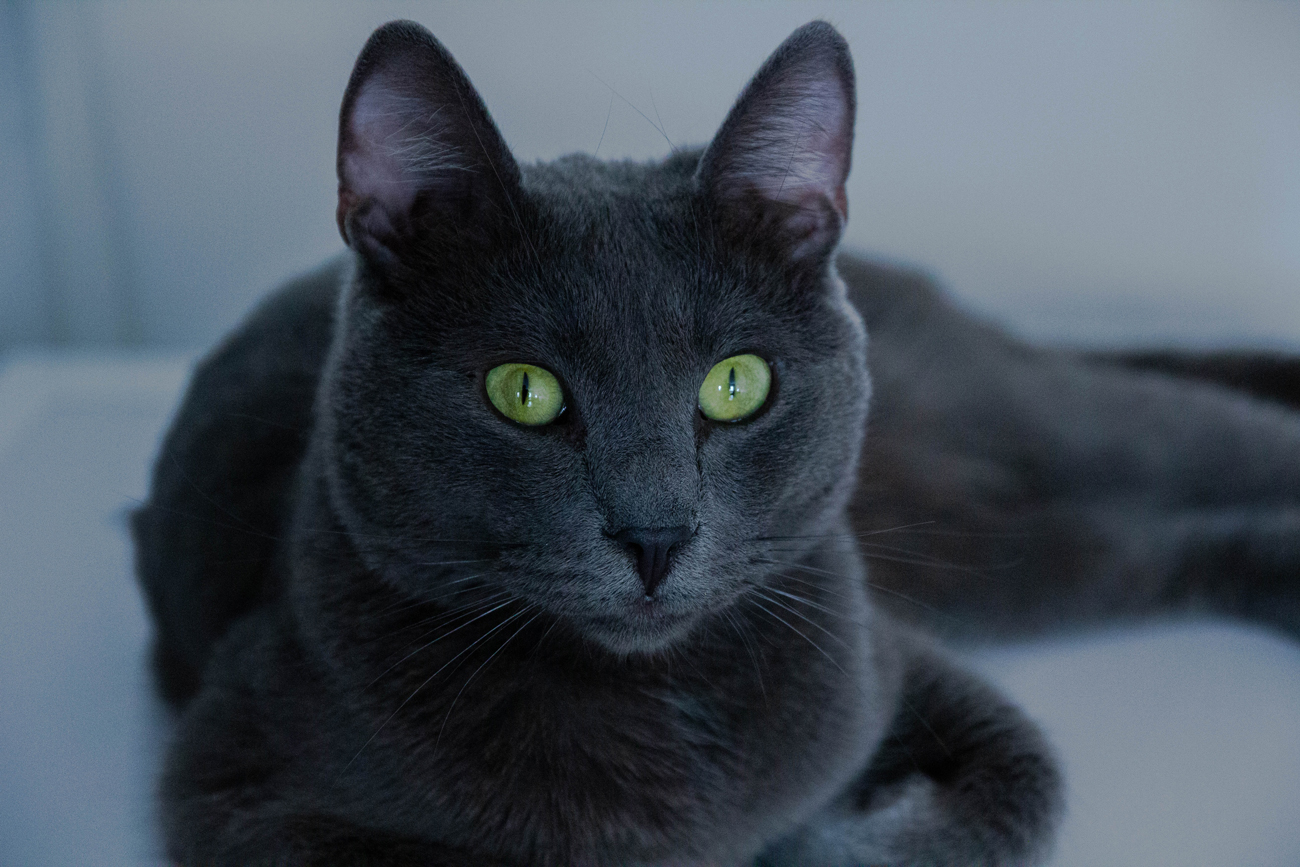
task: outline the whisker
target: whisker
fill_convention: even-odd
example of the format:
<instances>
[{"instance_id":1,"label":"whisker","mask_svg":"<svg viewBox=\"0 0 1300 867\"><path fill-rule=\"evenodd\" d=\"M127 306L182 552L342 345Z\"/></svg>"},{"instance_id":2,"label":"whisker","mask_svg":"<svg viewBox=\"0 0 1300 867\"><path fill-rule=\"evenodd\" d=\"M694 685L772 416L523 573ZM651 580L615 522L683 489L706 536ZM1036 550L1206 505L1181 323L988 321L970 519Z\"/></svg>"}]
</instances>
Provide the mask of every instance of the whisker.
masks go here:
<instances>
[{"instance_id":1,"label":"whisker","mask_svg":"<svg viewBox=\"0 0 1300 867\"><path fill-rule=\"evenodd\" d=\"M605 136L612 111L612 107L614 103L614 95L611 90L609 105L607 110L607 114L600 138L596 147L592 154L593 158L597 156Z\"/></svg>"},{"instance_id":2,"label":"whisker","mask_svg":"<svg viewBox=\"0 0 1300 867\"><path fill-rule=\"evenodd\" d=\"M829 637L847 648L851 647L843 638L831 632L822 625L796 609L780 600L767 595L766 591L773 588L755 588L755 592L765 600L791 613L820 630ZM800 597L790 597L796 599Z\"/></svg>"},{"instance_id":3,"label":"whisker","mask_svg":"<svg viewBox=\"0 0 1300 867\"><path fill-rule=\"evenodd\" d=\"M753 664L756 676L765 705L768 700L760 664L756 652L743 628L743 623L732 610L724 609L721 613L723 621L727 623L740 639Z\"/></svg>"},{"instance_id":4,"label":"whisker","mask_svg":"<svg viewBox=\"0 0 1300 867\"><path fill-rule=\"evenodd\" d=\"M805 597L770 586L765 586L764 590L809 606L830 615L852 623L863 623L841 612L832 609ZM804 581L809 587L817 587L814 583ZM793 577L784 575L781 577Z\"/></svg>"},{"instance_id":5,"label":"whisker","mask_svg":"<svg viewBox=\"0 0 1300 867\"><path fill-rule=\"evenodd\" d=\"M989 576L976 569L948 563L912 558L907 558L868 551L860 551L863 558L925 566L959 572L990 580L996 580L993 576ZM836 573L815 567L791 561L778 561L784 565L788 565L809 571L834 577L842 577Z\"/></svg>"},{"instance_id":6,"label":"whisker","mask_svg":"<svg viewBox=\"0 0 1300 867\"><path fill-rule=\"evenodd\" d=\"M198 485L185 470L180 461L172 450L168 449L166 453L167 458L191 489L210 505L226 516L240 525L239 529L244 529L248 532L257 532L257 527L228 509L211 496Z\"/></svg>"},{"instance_id":7,"label":"whisker","mask_svg":"<svg viewBox=\"0 0 1300 867\"><path fill-rule=\"evenodd\" d=\"M399 665L425 649L471 624L510 604L514 600L511 598L492 607L430 641L412 651L390 666L367 685L364 689L368 690L383 677Z\"/></svg>"},{"instance_id":8,"label":"whisker","mask_svg":"<svg viewBox=\"0 0 1300 867\"><path fill-rule=\"evenodd\" d=\"M937 565L955 568L968 568L938 558L932 557L924 552L876 542L844 540L853 547L842 550L856 550L865 553L864 549L877 549L927 560ZM766 550L778 553L782 553L807 550L805 546L790 547L772 546Z\"/></svg>"},{"instance_id":9,"label":"whisker","mask_svg":"<svg viewBox=\"0 0 1300 867\"><path fill-rule=\"evenodd\" d=\"M814 587L821 591L843 599L848 599L850 594L827 586L823 583L815 582L786 572L774 571L774 574ZM784 566L802 569L802 565L789 561L783 561L768 559L758 559L751 562L758 564L777 566Z\"/></svg>"},{"instance_id":10,"label":"whisker","mask_svg":"<svg viewBox=\"0 0 1300 867\"><path fill-rule=\"evenodd\" d=\"M534 652L540 649L542 645L550 634L551 634L559 623L558 618L552 620L550 625L538 640L538 641L534 648Z\"/></svg>"},{"instance_id":11,"label":"whisker","mask_svg":"<svg viewBox=\"0 0 1300 867\"><path fill-rule=\"evenodd\" d=\"M675 153L678 149L667 136L664 125L658 111L656 103L652 92L649 94L655 115L656 121L658 121L657 127L666 140L669 142L671 150Z\"/></svg>"},{"instance_id":12,"label":"whisker","mask_svg":"<svg viewBox=\"0 0 1300 867\"><path fill-rule=\"evenodd\" d=\"M228 523L212 519L210 515L202 515L171 507L165 507L148 500L142 500L132 497L126 498L135 502L141 507L146 507L150 510L177 517L201 520L208 525L222 529L237 530L259 538L275 541L282 541L282 536L262 531L221 507L209 501L211 505L225 515L238 523Z\"/></svg>"},{"instance_id":13,"label":"whisker","mask_svg":"<svg viewBox=\"0 0 1300 867\"><path fill-rule=\"evenodd\" d=\"M924 553L879 543L863 542L862 545L868 548L877 548L888 551L924 558L937 566L950 569L973 569L977 567L965 567L959 564L933 557ZM991 570L1000 570L1014 567L1022 562L1024 558L1017 558L1008 562L979 567L978 571ZM869 552L864 552L864 556L870 556ZM992 577L980 574L980 577Z\"/></svg>"},{"instance_id":14,"label":"whisker","mask_svg":"<svg viewBox=\"0 0 1300 867\"><path fill-rule=\"evenodd\" d=\"M449 609L444 610L372 639L371 642L394 637L406 630L432 624L449 625L457 619L493 605L504 599L508 601L514 596L508 591L500 590L489 595ZM405 647L409 647L435 632L439 626L435 626L409 642Z\"/></svg>"},{"instance_id":15,"label":"whisker","mask_svg":"<svg viewBox=\"0 0 1300 867\"><path fill-rule=\"evenodd\" d=\"M792 567L800 570L832 578L843 579L847 577L841 573L793 561L775 560L770 560L766 562Z\"/></svg>"},{"instance_id":16,"label":"whisker","mask_svg":"<svg viewBox=\"0 0 1300 867\"><path fill-rule=\"evenodd\" d=\"M924 566L934 569L956 572L987 580L997 580L995 576L986 575L982 570L971 567L966 567L955 564L912 557L906 557L869 551L862 551L861 555L866 559L910 565Z\"/></svg>"},{"instance_id":17,"label":"whisker","mask_svg":"<svg viewBox=\"0 0 1300 867\"><path fill-rule=\"evenodd\" d=\"M380 725L353 757L339 772L340 776L347 770L382 731L415 696L420 691L440 673L459 658L470 651L498 630L525 612L527 608L509 617L489 630L450 659L445 662L416 687L407 697Z\"/></svg>"},{"instance_id":18,"label":"whisker","mask_svg":"<svg viewBox=\"0 0 1300 867\"><path fill-rule=\"evenodd\" d=\"M848 675L835 659L810 638L787 621L765 607L756 598L755 600L752 595L745 597L762 611L779 622L787 627L806 641L844 674Z\"/></svg>"},{"instance_id":19,"label":"whisker","mask_svg":"<svg viewBox=\"0 0 1300 867\"><path fill-rule=\"evenodd\" d=\"M587 71L611 92L635 111L653 127L656 129L669 145L672 152L676 154L677 148L669 138L661 127L652 120L634 104L597 75L592 70Z\"/></svg>"},{"instance_id":20,"label":"whisker","mask_svg":"<svg viewBox=\"0 0 1300 867\"><path fill-rule=\"evenodd\" d=\"M449 707L435 742L434 749L437 749L446 726L459 699L469 685L475 678L498 654L526 628L542 614L540 610L527 620L488 657L470 676L465 682L454 698ZM521 610L516 617L530 610L532 605Z\"/></svg>"},{"instance_id":21,"label":"whisker","mask_svg":"<svg viewBox=\"0 0 1300 867\"><path fill-rule=\"evenodd\" d=\"M853 551L866 560L896 563L925 567L941 571L959 572L984 580L997 580L996 576L990 576L973 567L967 567L945 561L930 558L920 555L909 557L858 548ZM774 554L788 554L800 549L786 549L776 548L769 551ZM797 564L793 561L777 561L790 565L800 565L800 568L816 568Z\"/></svg>"},{"instance_id":22,"label":"whisker","mask_svg":"<svg viewBox=\"0 0 1300 867\"><path fill-rule=\"evenodd\" d=\"M934 606L921 601L894 589L868 581L866 585L875 591L898 598L940 617L965 627L971 625L966 620Z\"/></svg>"},{"instance_id":23,"label":"whisker","mask_svg":"<svg viewBox=\"0 0 1300 867\"><path fill-rule=\"evenodd\" d=\"M948 612L914 598L902 592L863 578L864 584L871 589L903 600L936 615L963 626L970 626L965 620ZM790 561L775 561L769 560L763 562L789 566L796 568L823 573L832 577L842 577L826 570L820 570ZM813 582L782 572L777 574L782 577L830 592L835 592Z\"/></svg>"},{"instance_id":24,"label":"whisker","mask_svg":"<svg viewBox=\"0 0 1300 867\"><path fill-rule=\"evenodd\" d=\"M428 598L419 598L405 597L369 615L367 619L371 619L391 613L397 613L424 605L436 604L435 600ZM452 582L446 582L446 586L474 579L487 573L480 573Z\"/></svg>"},{"instance_id":25,"label":"whisker","mask_svg":"<svg viewBox=\"0 0 1300 867\"><path fill-rule=\"evenodd\" d=\"M937 523L931 520L858 533L836 534L816 534L755 537L749 540L757 542L770 541L797 540L831 538L862 538L894 532L898 532Z\"/></svg>"},{"instance_id":26,"label":"whisker","mask_svg":"<svg viewBox=\"0 0 1300 867\"><path fill-rule=\"evenodd\" d=\"M467 576L466 576L450 581L443 582L440 587L451 587L481 578L491 573L486 572L482 572Z\"/></svg>"}]
</instances>

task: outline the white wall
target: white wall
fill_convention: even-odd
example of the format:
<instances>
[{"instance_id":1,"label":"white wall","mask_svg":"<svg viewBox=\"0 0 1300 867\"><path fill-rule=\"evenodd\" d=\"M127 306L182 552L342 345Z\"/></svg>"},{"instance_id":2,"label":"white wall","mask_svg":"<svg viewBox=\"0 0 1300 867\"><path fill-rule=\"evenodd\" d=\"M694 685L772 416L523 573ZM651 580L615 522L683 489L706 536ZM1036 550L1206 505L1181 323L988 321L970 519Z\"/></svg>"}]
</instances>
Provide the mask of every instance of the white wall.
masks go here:
<instances>
[{"instance_id":1,"label":"white wall","mask_svg":"<svg viewBox=\"0 0 1300 867\"><path fill-rule=\"evenodd\" d=\"M539 159L597 146L606 157L658 158L669 146L631 102L679 143L706 141L749 74L793 27L820 15L839 25L853 46L861 88L849 241L858 247L936 270L967 303L1038 337L1079 342L1163 342L1300 346L1300 4L1243 2L1037 3L743 3L647 4L344 3L0 2L0 340L205 345L226 329L267 287L339 248L333 221L333 147L338 102L354 57L372 27L392 17L413 17L430 27L462 61L521 159ZM34 84L34 123L22 123L22 76ZM19 35L32 45L32 63L21 69L10 46Z\"/></svg>"},{"instance_id":2,"label":"white wall","mask_svg":"<svg viewBox=\"0 0 1300 867\"><path fill-rule=\"evenodd\" d=\"M41 281L41 254L36 227L40 221L33 208L33 171L29 163L36 154L27 135L31 111L35 106L34 96L24 84L23 73L28 67L19 34L22 29L18 4L0 1L0 347L16 339L34 340L45 336L47 330Z\"/></svg>"}]
</instances>

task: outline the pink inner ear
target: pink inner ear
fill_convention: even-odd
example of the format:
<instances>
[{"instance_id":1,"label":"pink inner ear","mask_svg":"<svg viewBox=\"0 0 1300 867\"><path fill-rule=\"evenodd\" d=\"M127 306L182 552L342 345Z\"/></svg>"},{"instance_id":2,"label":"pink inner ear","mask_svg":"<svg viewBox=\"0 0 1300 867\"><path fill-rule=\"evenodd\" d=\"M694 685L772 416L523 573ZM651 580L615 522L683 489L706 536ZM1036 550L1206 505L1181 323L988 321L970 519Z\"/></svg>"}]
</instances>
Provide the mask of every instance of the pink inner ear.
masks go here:
<instances>
[{"instance_id":1,"label":"pink inner ear","mask_svg":"<svg viewBox=\"0 0 1300 867\"><path fill-rule=\"evenodd\" d=\"M765 215L751 214L765 221L775 216L783 237L786 254L794 261L829 251L839 238L848 214L845 186L851 159L853 112L852 82L846 82L842 69L817 57L785 68L764 81L762 72L750 87L758 92L742 98L737 119L725 125L721 140L716 140L708 156L715 160L714 193L734 208L751 209L756 199L788 206Z\"/></svg>"},{"instance_id":2,"label":"pink inner ear","mask_svg":"<svg viewBox=\"0 0 1300 867\"><path fill-rule=\"evenodd\" d=\"M801 207L813 206L819 200L826 200L839 212L841 219L847 219L847 202L844 190L849 164L852 135L849 99L836 75L808 75L787 83L778 106L771 106L741 128L751 136L751 142L731 167L737 178L767 199Z\"/></svg>"},{"instance_id":3,"label":"pink inner ear","mask_svg":"<svg viewBox=\"0 0 1300 867\"><path fill-rule=\"evenodd\" d=\"M420 191L433 185L448 173L471 170L449 140L444 126L450 119L441 116L450 109L424 96L405 93L381 75L375 75L359 92L353 104L349 122L351 136L340 165L342 185L359 201L375 200L392 219L408 212Z\"/></svg>"},{"instance_id":4,"label":"pink inner ear","mask_svg":"<svg viewBox=\"0 0 1300 867\"><path fill-rule=\"evenodd\" d=\"M364 85L353 103L349 124L348 145L340 160L341 185L358 201L375 200L390 216L408 211L418 191L418 179L408 171L404 161L403 132L411 129L413 120L410 116L413 100L394 91L377 75Z\"/></svg>"}]
</instances>

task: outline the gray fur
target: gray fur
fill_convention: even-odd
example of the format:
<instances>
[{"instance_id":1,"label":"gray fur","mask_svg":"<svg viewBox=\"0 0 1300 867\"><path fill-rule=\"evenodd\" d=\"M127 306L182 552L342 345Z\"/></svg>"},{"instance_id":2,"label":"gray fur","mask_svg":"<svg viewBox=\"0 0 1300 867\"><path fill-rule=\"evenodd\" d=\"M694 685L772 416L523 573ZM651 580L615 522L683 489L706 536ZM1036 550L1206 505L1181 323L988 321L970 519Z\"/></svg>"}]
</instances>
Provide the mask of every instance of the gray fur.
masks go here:
<instances>
[{"instance_id":1,"label":"gray fur","mask_svg":"<svg viewBox=\"0 0 1300 867\"><path fill-rule=\"evenodd\" d=\"M862 529L923 525L870 539L866 551L882 601L895 612L954 636L1022 635L1122 618L1200 611L1263 622L1297 636L1300 627L1300 413L1209 382L1213 369L1197 370L1198 379L1176 378L1091 357L1031 347L961 313L919 275L894 272L856 260L841 260L841 272L851 285L871 288L852 294L872 333L871 366L876 392L861 481L850 511Z\"/></svg>"},{"instance_id":2,"label":"gray fur","mask_svg":"<svg viewBox=\"0 0 1300 867\"><path fill-rule=\"evenodd\" d=\"M1042 859L1060 808L1060 781L1048 747L1021 713L872 601L966 634L1002 633L1185 605L1192 600L1294 626L1298 417L1216 388L1024 346L958 312L925 280L833 253L843 219L841 170L802 173L798 203L770 175L783 140L735 132L789 119L791 87L841 97L812 111L852 113L851 67L843 40L824 23L801 29L763 67L711 146L647 166L577 157L519 168L447 51L415 24L392 24L372 36L345 95L340 140L340 227L353 251L277 293L201 365L158 460L149 503L135 515L139 573L156 620L159 683L182 714L161 787L168 853L182 864L665 865L1018 865ZM695 408L696 390L713 362L744 351L770 359L776 385L766 408L742 424L709 423ZM554 424L533 430L508 423L484 399L483 372L508 360L540 364L561 379L569 406ZM628 527L692 527L652 600L616 535ZM351 112L368 98L408 116L369 144ZM800 165L847 167L850 138L814 135ZM395 129L420 162L393 168Z\"/></svg>"}]
</instances>

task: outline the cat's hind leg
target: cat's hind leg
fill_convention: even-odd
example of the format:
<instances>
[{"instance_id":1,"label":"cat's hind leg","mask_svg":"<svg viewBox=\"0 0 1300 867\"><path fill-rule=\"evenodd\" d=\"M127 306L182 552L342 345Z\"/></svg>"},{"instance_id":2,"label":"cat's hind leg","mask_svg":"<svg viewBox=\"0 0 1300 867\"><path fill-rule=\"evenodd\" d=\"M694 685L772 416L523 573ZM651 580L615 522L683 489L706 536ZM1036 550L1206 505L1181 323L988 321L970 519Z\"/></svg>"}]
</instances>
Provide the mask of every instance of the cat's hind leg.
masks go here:
<instances>
[{"instance_id":1,"label":"cat's hind leg","mask_svg":"<svg viewBox=\"0 0 1300 867\"><path fill-rule=\"evenodd\" d=\"M1253 507L1192 509L1166 516L1152 535L1171 553L1155 558L1148 571L1164 566L1166 575L1164 584L1173 604L1261 623L1300 640L1300 504L1265 504Z\"/></svg>"}]
</instances>

